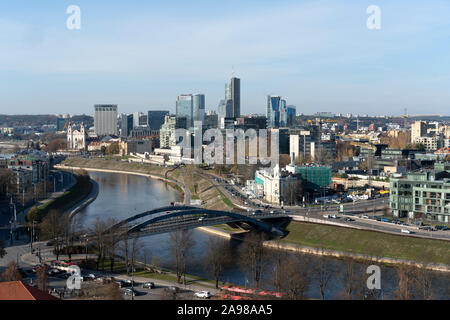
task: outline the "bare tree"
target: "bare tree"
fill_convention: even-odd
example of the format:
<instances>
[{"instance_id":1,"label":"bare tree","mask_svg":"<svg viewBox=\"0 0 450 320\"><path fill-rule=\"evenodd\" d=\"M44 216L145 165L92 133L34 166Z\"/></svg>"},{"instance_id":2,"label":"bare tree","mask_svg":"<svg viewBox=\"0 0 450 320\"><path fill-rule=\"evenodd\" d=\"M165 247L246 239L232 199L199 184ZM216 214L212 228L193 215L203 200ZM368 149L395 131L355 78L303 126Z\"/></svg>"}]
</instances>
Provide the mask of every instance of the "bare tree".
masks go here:
<instances>
[{"instance_id":1,"label":"bare tree","mask_svg":"<svg viewBox=\"0 0 450 320\"><path fill-rule=\"evenodd\" d=\"M413 285L413 280L414 276L412 267L403 264L396 267L397 278L397 287L395 291L395 298L399 300L410 300L414 298L412 289Z\"/></svg>"},{"instance_id":2,"label":"bare tree","mask_svg":"<svg viewBox=\"0 0 450 320\"><path fill-rule=\"evenodd\" d=\"M22 277L15 262L11 261L12 262L9 262L6 270L1 274L0 278L4 281L21 281L22 279Z\"/></svg>"},{"instance_id":3,"label":"bare tree","mask_svg":"<svg viewBox=\"0 0 450 320\"><path fill-rule=\"evenodd\" d=\"M139 251L142 250L143 246L142 242L140 242L140 237L139 233L135 233L134 235L133 233L130 251L131 265L131 270L134 274L135 270L135 264Z\"/></svg>"},{"instance_id":4,"label":"bare tree","mask_svg":"<svg viewBox=\"0 0 450 320\"><path fill-rule=\"evenodd\" d=\"M414 280L414 285L416 288L415 292L420 300L430 300L434 299L433 283L433 279L431 271L427 268L427 264L423 264L421 267L416 268L413 276Z\"/></svg>"},{"instance_id":5,"label":"bare tree","mask_svg":"<svg viewBox=\"0 0 450 320\"><path fill-rule=\"evenodd\" d=\"M342 284L343 289L340 295L342 295L344 299L349 300L353 299L356 295L358 285L361 280L357 274L358 271L354 260L348 259L345 263L345 268L342 269L342 274L341 278Z\"/></svg>"},{"instance_id":6,"label":"bare tree","mask_svg":"<svg viewBox=\"0 0 450 320\"><path fill-rule=\"evenodd\" d=\"M36 281L38 289L43 290L41 291L47 292L48 290L48 282L47 267L48 266L44 265L38 268L37 269L36 274L37 278Z\"/></svg>"},{"instance_id":7,"label":"bare tree","mask_svg":"<svg viewBox=\"0 0 450 320\"><path fill-rule=\"evenodd\" d=\"M288 256L285 260L281 266L281 269L279 281L279 288L282 293L284 298L292 300L296 300L305 299L305 294L310 284L311 277L308 273L310 269L308 259L305 255L301 255L300 253L296 253Z\"/></svg>"},{"instance_id":8,"label":"bare tree","mask_svg":"<svg viewBox=\"0 0 450 320\"><path fill-rule=\"evenodd\" d=\"M220 279L223 274L224 268L231 262L232 258L228 242L222 239L218 238L213 238L208 242L207 253L207 257L205 261L205 267L214 278L216 288L218 288L218 284Z\"/></svg>"},{"instance_id":9,"label":"bare tree","mask_svg":"<svg viewBox=\"0 0 450 320\"><path fill-rule=\"evenodd\" d=\"M106 299L111 300L124 300L123 295L118 284L114 281L111 281L108 285L107 283Z\"/></svg>"},{"instance_id":10,"label":"bare tree","mask_svg":"<svg viewBox=\"0 0 450 320\"><path fill-rule=\"evenodd\" d=\"M186 273L187 261L188 255L195 243L192 236L192 230L178 230L170 234L171 253L172 253L174 259L176 272L177 276L177 282L181 284L181 278L184 277L183 283L186 284Z\"/></svg>"},{"instance_id":11,"label":"bare tree","mask_svg":"<svg viewBox=\"0 0 450 320\"><path fill-rule=\"evenodd\" d=\"M42 222L40 226L41 232L41 236L52 240L55 256L56 254L56 260L59 260L59 257L62 244L62 238L61 240L62 232L62 224L61 220L62 218L61 213L55 210L51 210L45 217Z\"/></svg>"},{"instance_id":12,"label":"bare tree","mask_svg":"<svg viewBox=\"0 0 450 320\"><path fill-rule=\"evenodd\" d=\"M130 248L129 237L127 233L123 234L122 239L119 244L119 246L118 248L121 255L125 262L126 271L127 275L129 275L130 267Z\"/></svg>"},{"instance_id":13,"label":"bare tree","mask_svg":"<svg viewBox=\"0 0 450 320\"><path fill-rule=\"evenodd\" d=\"M239 264L240 264L242 269L251 276L256 287L259 288L262 277L263 270L265 265L266 251L263 244L265 239L264 234L251 232L245 236L242 246L241 251Z\"/></svg>"},{"instance_id":14,"label":"bare tree","mask_svg":"<svg viewBox=\"0 0 450 320\"><path fill-rule=\"evenodd\" d=\"M3 258L7 253L4 247L4 244L2 240L0 240L0 258Z\"/></svg>"},{"instance_id":15,"label":"bare tree","mask_svg":"<svg viewBox=\"0 0 450 320\"><path fill-rule=\"evenodd\" d=\"M331 270L331 266L329 260L321 256L318 260L317 264L313 267L313 272L318 282L321 298L323 301L325 298L325 292L331 278L332 274Z\"/></svg>"},{"instance_id":16,"label":"bare tree","mask_svg":"<svg viewBox=\"0 0 450 320\"><path fill-rule=\"evenodd\" d=\"M99 270L100 261L104 261L105 251L105 244L106 238L105 236L106 226L105 222L98 218L97 217L93 224L92 231L94 235L94 239L97 249L97 256L96 269ZM103 265L103 269L104 271L104 267Z\"/></svg>"},{"instance_id":17,"label":"bare tree","mask_svg":"<svg viewBox=\"0 0 450 320\"><path fill-rule=\"evenodd\" d=\"M115 225L117 222L117 220L113 218L109 218L106 223L107 229L106 233L105 234L105 251L107 254L110 261L110 272L112 273L114 270L115 258L119 240L120 239L119 235L116 230L112 229L111 227Z\"/></svg>"}]
</instances>

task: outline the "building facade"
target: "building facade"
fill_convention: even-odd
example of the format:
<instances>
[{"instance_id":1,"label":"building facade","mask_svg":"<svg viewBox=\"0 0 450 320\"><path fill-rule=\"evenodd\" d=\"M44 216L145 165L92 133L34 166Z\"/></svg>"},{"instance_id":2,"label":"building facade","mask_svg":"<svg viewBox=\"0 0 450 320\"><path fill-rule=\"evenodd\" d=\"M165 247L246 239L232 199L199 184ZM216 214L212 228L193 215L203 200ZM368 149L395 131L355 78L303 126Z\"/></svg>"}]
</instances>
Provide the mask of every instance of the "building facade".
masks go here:
<instances>
[{"instance_id":1,"label":"building facade","mask_svg":"<svg viewBox=\"0 0 450 320\"><path fill-rule=\"evenodd\" d=\"M98 136L113 135L118 136L117 128L117 124L118 106L116 105L95 105L94 108L95 108L94 121L95 132Z\"/></svg>"},{"instance_id":2,"label":"building facade","mask_svg":"<svg viewBox=\"0 0 450 320\"><path fill-rule=\"evenodd\" d=\"M437 163L434 170L410 173L404 178L390 178L390 206L393 211L394 216L399 217L419 218L430 219L441 222L450 222L450 165Z\"/></svg>"}]
</instances>

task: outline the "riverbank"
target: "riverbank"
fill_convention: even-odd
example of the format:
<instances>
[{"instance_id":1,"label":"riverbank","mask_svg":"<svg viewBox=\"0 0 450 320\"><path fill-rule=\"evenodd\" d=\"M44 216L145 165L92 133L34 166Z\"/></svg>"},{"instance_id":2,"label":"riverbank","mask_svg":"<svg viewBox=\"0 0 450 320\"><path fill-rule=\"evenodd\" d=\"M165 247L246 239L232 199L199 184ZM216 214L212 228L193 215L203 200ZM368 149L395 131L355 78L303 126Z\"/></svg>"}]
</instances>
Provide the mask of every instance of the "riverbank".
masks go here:
<instances>
[{"instance_id":1,"label":"riverbank","mask_svg":"<svg viewBox=\"0 0 450 320\"><path fill-rule=\"evenodd\" d=\"M291 222L287 229L289 233L282 241L282 246L275 245L281 249L340 258L346 258L369 261L375 261L388 264L408 264L420 267L426 264L428 268L441 271L450 271L450 253L448 249L448 242L431 239L423 239L399 236L377 232L340 227L298 222ZM160 176L156 174L136 172L122 169L133 167L137 164L120 163L121 170L116 169L94 168L88 166L83 168L88 170L134 174L157 178L162 180ZM234 233L242 233L242 230L231 231L229 227L214 226L216 227L203 227L199 230L230 239ZM207 191L216 189L212 182L203 177L195 180L196 186L191 189L192 194L203 194ZM103 164L112 165L108 160L72 159L71 164L83 162L91 166ZM164 172L165 168L150 166L146 165L144 170ZM170 176L180 177L181 172L170 172ZM266 247L274 247L273 242L266 242ZM207 203L214 208L214 203ZM220 199L216 198L215 204ZM221 194L216 194L219 198Z\"/></svg>"},{"instance_id":2,"label":"riverbank","mask_svg":"<svg viewBox=\"0 0 450 320\"><path fill-rule=\"evenodd\" d=\"M196 199L200 200L204 208L220 210L229 210L235 207L228 198L210 181L199 174L190 166L174 169L160 166L145 164L133 163L129 163L118 158L117 160L74 158L67 158L58 166L68 170L81 168L87 171L107 172L116 173L121 173L144 176L166 182L180 193L182 198L184 195L184 187L188 188L192 199ZM164 178L167 172L168 178Z\"/></svg>"}]
</instances>

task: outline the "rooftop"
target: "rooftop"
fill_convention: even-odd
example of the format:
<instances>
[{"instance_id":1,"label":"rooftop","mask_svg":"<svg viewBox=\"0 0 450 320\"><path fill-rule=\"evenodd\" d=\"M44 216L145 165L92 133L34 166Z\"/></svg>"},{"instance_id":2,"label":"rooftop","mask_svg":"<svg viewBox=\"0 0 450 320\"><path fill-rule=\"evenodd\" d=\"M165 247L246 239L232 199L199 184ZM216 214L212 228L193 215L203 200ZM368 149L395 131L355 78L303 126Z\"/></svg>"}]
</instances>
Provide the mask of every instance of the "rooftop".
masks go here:
<instances>
[{"instance_id":1,"label":"rooftop","mask_svg":"<svg viewBox=\"0 0 450 320\"><path fill-rule=\"evenodd\" d=\"M25 284L21 281L14 281L12 282L0 282L0 300L60 300L53 296L38 289Z\"/></svg>"}]
</instances>

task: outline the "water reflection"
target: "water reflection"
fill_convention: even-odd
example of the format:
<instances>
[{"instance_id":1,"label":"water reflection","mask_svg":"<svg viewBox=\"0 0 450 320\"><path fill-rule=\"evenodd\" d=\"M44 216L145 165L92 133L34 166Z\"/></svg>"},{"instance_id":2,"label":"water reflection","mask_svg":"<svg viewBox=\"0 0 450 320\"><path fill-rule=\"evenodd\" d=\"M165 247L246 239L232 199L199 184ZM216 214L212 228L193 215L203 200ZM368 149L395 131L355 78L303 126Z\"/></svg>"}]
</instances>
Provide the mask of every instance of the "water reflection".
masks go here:
<instances>
[{"instance_id":1,"label":"water reflection","mask_svg":"<svg viewBox=\"0 0 450 320\"><path fill-rule=\"evenodd\" d=\"M170 202L179 200L179 194L163 182L139 176L120 174L90 172L91 177L99 184L100 191L97 199L79 214L85 226L89 226L97 217L105 220L109 217L121 220L136 214L155 208L169 205ZM208 277L204 267L204 262L207 252L207 244L212 239L212 235L196 230L192 230L195 244L192 249L188 263L188 274L204 277ZM309 260L308 266L311 268L324 258L329 263L332 275L327 287L325 296L329 298L337 298L342 290L342 274L345 269L345 262L341 260L314 256L304 255L305 259ZM153 257L160 261L163 267L171 267L170 241L168 233L159 235L143 237L141 240ZM238 259L241 246L241 241L231 240L229 244L233 254L233 260L230 267L225 270L223 279L228 282L244 286L252 283L251 278L241 270ZM382 275L381 279L383 298L387 299L392 298L397 279L395 269L382 266ZM434 273L433 285L437 293L435 298L448 299L448 288L450 281L448 274ZM317 280L313 277L307 296L314 298L320 298L320 294ZM274 266L269 263L265 266L263 277L266 281ZM366 266L362 264L356 264L361 272L365 271ZM270 284L264 283L265 288L270 289ZM369 275L361 275L366 280Z\"/></svg>"}]
</instances>

